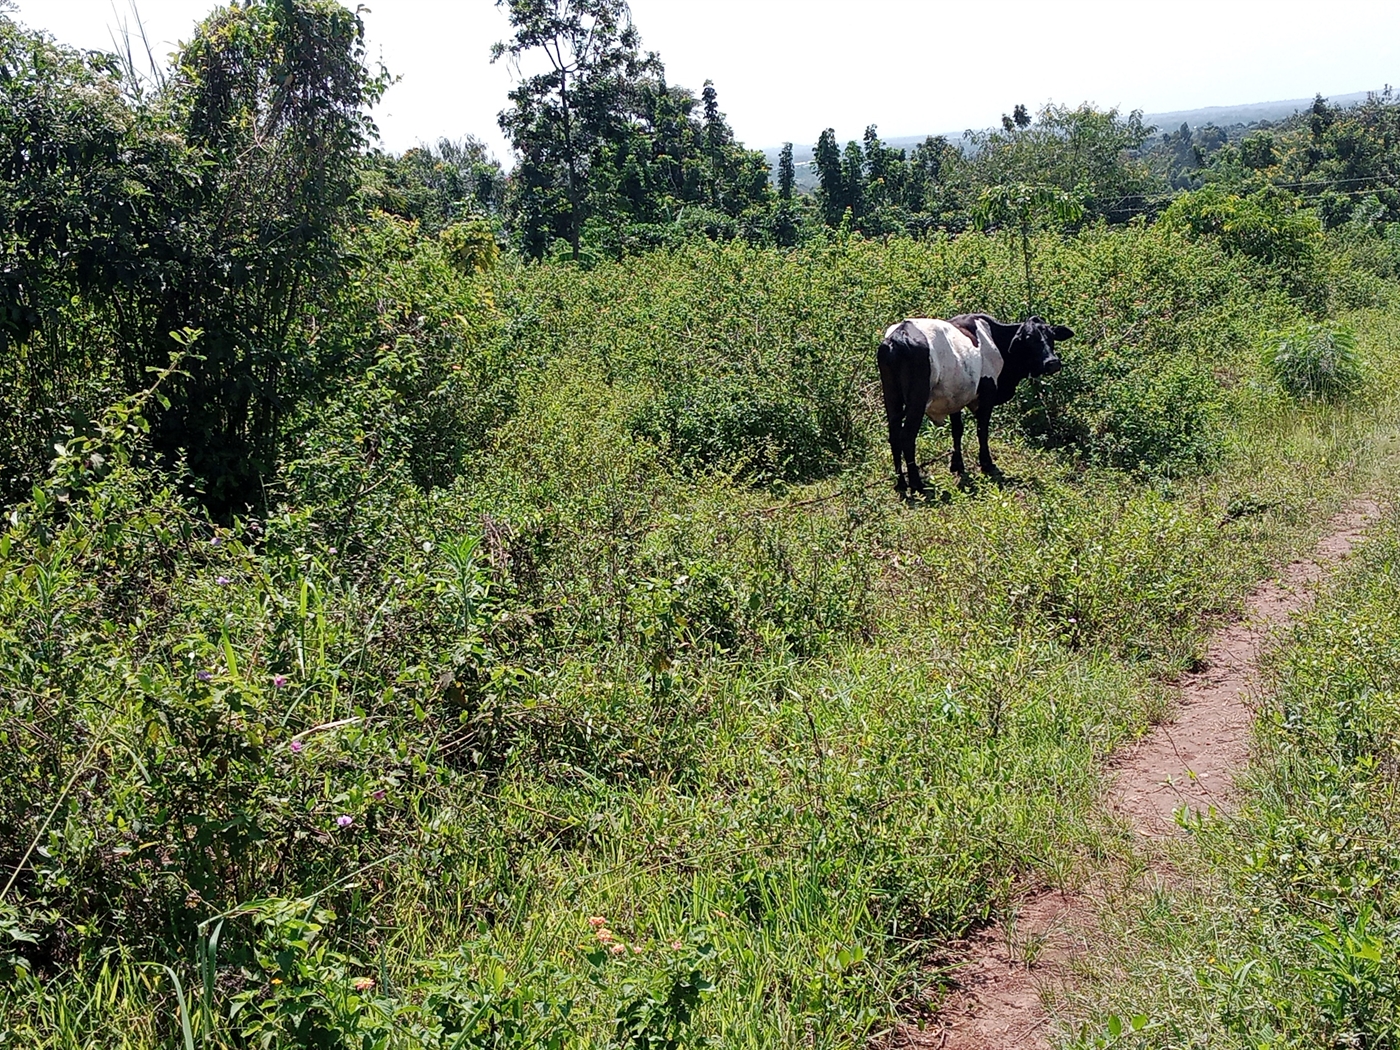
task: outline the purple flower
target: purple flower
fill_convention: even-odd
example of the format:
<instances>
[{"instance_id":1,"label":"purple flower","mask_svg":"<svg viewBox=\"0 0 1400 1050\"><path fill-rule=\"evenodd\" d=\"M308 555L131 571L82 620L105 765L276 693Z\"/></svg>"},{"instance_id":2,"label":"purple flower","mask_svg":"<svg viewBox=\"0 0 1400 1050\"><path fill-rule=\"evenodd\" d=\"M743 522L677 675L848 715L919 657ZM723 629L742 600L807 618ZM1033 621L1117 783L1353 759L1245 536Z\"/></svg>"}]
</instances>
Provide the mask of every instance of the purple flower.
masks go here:
<instances>
[{"instance_id":1,"label":"purple flower","mask_svg":"<svg viewBox=\"0 0 1400 1050\"><path fill-rule=\"evenodd\" d=\"M272 678L273 687L280 689L285 687L288 682L288 676L281 674L275 674Z\"/></svg>"},{"instance_id":2,"label":"purple flower","mask_svg":"<svg viewBox=\"0 0 1400 1050\"><path fill-rule=\"evenodd\" d=\"M228 586L232 581L227 577L221 575L216 578L216 584L220 586Z\"/></svg>"},{"instance_id":3,"label":"purple flower","mask_svg":"<svg viewBox=\"0 0 1400 1050\"><path fill-rule=\"evenodd\" d=\"M289 748L295 753L300 753L303 748L303 742L299 739L294 739L290 741Z\"/></svg>"},{"instance_id":4,"label":"purple flower","mask_svg":"<svg viewBox=\"0 0 1400 1050\"><path fill-rule=\"evenodd\" d=\"M372 797L377 801L383 801L386 796L386 792L382 789L379 789L372 792Z\"/></svg>"},{"instance_id":5,"label":"purple flower","mask_svg":"<svg viewBox=\"0 0 1400 1050\"><path fill-rule=\"evenodd\" d=\"M196 673L197 679L202 682L207 682L211 680L213 676L211 672L207 670L201 670Z\"/></svg>"},{"instance_id":6,"label":"purple flower","mask_svg":"<svg viewBox=\"0 0 1400 1050\"><path fill-rule=\"evenodd\" d=\"M344 828L350 826L353 822L353 818L348 815L342 815L337 818L336 822L339 827Z\"/></svg>"},{"instance_id":7,"label":"purple flower","mask_svg":"<svg viewBox=\"0 0 1400 1050\"><path fill-rule=\"evenodd\" d=\"M216 535L209 540L210 544L216 546L222 543L221 537Z\"/></svg>"},{"instance_id":8,"label":"purple flower","mask_svg":"<svg viewBox=\"0 0 1400 1050\"><path fill-rule=\"evenodd\" d=\"M333 546L328 548L328 553L332 555L336 555L338 553L338 549Z\"/></svg>"}]
</instances>

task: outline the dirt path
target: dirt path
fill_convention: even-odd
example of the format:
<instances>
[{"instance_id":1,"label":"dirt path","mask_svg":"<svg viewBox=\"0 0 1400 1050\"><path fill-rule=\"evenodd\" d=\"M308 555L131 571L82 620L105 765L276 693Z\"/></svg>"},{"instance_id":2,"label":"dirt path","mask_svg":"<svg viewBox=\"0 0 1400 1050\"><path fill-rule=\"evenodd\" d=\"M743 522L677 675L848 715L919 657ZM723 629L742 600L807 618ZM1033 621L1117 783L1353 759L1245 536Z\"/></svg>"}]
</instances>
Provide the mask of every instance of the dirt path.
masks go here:
<instances>
[{"instance_id":1,"label":"dirt path","mask_svg":"<svg viewBox=\"0 0 1400 1050\"><path fill-rule=\"evenodd\" d=\"M1334 518L1310 557L1292 562L1274 578L1260 583L1247 599L1243 617L1213 633L1201 669L1182 678L1175 721L1158 728L1110 764L1116 775L1109 796L1110 809L1128 819L1145 839L1163 839L1182 832L1175 815L1184 807L1189 817L1229 811L1232 772L1246 764L1253 711L1248 697L1257 677L1259 655L1276 629L1312 603L1317 582L1360 541L1367 526L1382 514L1375 500L1356 499ZM893 1045L969 1050L1048 1048L1051 1020L1042 1000L1042 989L1063 978L1066 961L1085 945L1084 935L1095 923L1095 905L1087 896L1051 891L1023 900L1012 923L982 930L962 946L957 988L930 1029L897 1031Z\"/></svg>"}]
</instances>

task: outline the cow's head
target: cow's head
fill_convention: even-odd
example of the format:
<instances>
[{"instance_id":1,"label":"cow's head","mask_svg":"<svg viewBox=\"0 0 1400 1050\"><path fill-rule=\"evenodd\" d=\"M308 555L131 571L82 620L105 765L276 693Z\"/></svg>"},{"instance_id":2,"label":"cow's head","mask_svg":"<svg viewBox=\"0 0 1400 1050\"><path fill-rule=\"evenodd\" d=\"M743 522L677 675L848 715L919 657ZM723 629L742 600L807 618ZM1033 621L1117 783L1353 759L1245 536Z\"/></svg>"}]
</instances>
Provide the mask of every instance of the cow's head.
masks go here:
<instances>
[{"instance_id":1,"label":"cow's head","mask_svg":"<svg viewBox=\"0 0 1400 1050\"><path fill-rule=\"evenodd\" d=\"M1062 362L1055 351L1055 342L1070 339L1074 334L1071 329L1060 325L1050 325L1040 316L1032 316L1021 324L1012 339L1008 355L1019 360L1030 376L1046 376L1054 374L1062 368Z\"/></svg>"}]
</instances>

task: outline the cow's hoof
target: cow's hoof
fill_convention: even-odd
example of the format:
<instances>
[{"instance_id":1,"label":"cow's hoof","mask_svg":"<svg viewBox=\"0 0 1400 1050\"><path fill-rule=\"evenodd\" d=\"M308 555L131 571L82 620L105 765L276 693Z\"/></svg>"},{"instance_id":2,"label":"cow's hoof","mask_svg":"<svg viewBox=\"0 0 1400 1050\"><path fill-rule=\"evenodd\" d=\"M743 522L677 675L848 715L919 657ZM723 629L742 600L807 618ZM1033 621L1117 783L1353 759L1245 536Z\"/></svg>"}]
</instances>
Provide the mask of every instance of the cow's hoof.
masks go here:
<instances>
[{"instance_id":1,"label":"cow's hoof","mask_svg":"<svg viewBox=\"0 0 1400 1050\"><path fill-rule=\"evenodd\" d=\"M965 465L961 457L953 457L950 462L950 472L954 474L961 475L965 474Z\"/></svg>"}]
</instances>

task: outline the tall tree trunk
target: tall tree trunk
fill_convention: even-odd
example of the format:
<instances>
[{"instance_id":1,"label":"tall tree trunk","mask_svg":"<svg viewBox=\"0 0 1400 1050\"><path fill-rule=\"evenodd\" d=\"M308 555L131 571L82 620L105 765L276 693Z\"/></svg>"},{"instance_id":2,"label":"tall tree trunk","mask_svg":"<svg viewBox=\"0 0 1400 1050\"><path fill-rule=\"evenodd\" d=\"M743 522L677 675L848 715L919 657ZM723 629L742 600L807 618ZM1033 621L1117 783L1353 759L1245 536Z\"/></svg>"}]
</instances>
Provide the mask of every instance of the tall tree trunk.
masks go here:
<instances>
[{"instance_id":1,"label":"tall tree trunk","mask_svg":"<svg viewBox=\"0 0 1400 1050\"><path fill-rule=\"evenodd\" d=\"M570 205L570 237L573 261L577 261L580 256L580 242L581 236L575 148L572 137L569 104L567 88L567 72L561 71L560 90L568 179L568 193Z\"/></svg>"}]
</instances>

